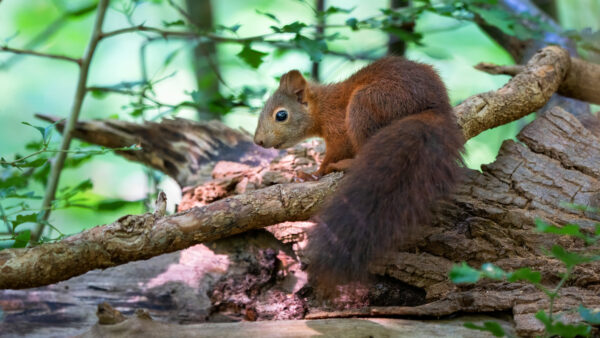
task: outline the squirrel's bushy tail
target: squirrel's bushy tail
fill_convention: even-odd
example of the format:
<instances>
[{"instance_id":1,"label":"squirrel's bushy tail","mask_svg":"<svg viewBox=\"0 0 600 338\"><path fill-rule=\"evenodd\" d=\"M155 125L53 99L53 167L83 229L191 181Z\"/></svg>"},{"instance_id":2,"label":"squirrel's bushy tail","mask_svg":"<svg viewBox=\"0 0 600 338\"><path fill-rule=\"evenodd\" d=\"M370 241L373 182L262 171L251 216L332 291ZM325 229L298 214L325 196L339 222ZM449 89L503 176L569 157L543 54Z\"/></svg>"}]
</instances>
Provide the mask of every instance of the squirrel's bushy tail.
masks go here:
<instances>
[{"instance_id":1,"label":"squirrel's bushy tail","mask_svg":"<svg viewBox=\"0 0 600 338\"><path fill-rule=\"evenodd\" d=\"M463 133L456 123L450 106L425 111L396 120L373 135L360 150L349 172L342 180L336 192L314 219L317 223L309 233L309 242L305 251L308 259L308 272L311 279L323 290L333 290L336 285L347 282L365 280L368 275L368 263L378 256L395 249L407 241L419 226L427 225L430 220L430 211L434 202L450 193L459 177L460 153L464 143Z\"/></svg>"}]
</instances>

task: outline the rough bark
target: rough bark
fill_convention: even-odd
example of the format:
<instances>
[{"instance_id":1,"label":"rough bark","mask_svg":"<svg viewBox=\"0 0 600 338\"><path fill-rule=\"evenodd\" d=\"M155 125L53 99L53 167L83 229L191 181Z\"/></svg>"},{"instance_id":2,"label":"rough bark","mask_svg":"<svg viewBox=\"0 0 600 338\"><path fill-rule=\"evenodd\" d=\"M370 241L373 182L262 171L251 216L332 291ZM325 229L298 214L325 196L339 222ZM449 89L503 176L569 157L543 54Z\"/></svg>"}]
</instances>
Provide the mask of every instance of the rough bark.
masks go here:
<instances>
[{"instance_id":1,"label":"rough bark","mask_svg":"<svg viewBox=\"0 0 600 338\"><path fill-rule=\"evenodd\" d=\"M472 96L454 108L459 124L463 129L466 139L471 138L486 130L499 126L518 119L544 106L556 91L570 66L570 58L565 50L555 46L551 46L543 49L534 55L529 61L524 71L516 75L504 86L498 90Z\"/></svg>"}]
</instances>

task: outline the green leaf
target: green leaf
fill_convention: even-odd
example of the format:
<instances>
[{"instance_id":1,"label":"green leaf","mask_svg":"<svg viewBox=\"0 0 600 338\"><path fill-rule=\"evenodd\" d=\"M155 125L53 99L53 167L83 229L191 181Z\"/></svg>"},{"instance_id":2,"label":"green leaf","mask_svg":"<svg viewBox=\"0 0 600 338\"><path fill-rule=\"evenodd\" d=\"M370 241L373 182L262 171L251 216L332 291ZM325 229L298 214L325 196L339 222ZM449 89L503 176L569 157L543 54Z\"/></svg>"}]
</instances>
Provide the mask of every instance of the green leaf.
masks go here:
<instances>
[{"instance_id":1,"label":"green leaf","mask_svg":"<svg viewBox=\"0 0 600 338\"><path fill-rule=\"evenodd\" d=\"M543 323L546 329L546 335L551 336L557 335L566 338L574 338L577 336L589 337L591 331L591 327L585 324L573 325L569 324L565 324L559 321L551 320L547 314L542 309L536 313L535 317Z\"/></svg>"},{"instance_id":2,"label":"green leaf","mask_svg":"<svg viewBox=\"0 0 600 338\"><path fill-rule=\"evenodd\" d=\"M129 201L117 199L108 199L100 202L96 205L96 209L100 211L116 210L128 206L135 205L139 205L141 201Z\"/></svg>"},{"instance_id":3,"label":"green leaf","mask_svg":"<svg viewBox=\"0 0 600 338\"><path fill-rule=\"evenodd\" d=\"M346 20L345 24L350 27L351 27L352 30L355 31L359 29L358 26L358 20L355 18L350 18Z\"/></svg>"},{"instance_id":4,"label":"green leaf","mask_svg":"<svg viewBox=\"0 0 600 338\"><path fill-rule=\"evenodd\" d=\"M562 202L560 205L561 207L568 208L574 210L585 212L600 213L600 208L595 208L591 206L573 203ZM600 40L600 31L598 31L598 37Z\"/></svg>"},{"instance_id":5,"label":"green leaf","mask_svg":"<svg viewBox=\"0 0 600 338\"><path fill-rule=\"evenodd\" d=\"M79 192L88 190L93 188L93 184L91 180L89 179L88 179L81 182L76 186L71 189L74 191L75 191Z\"/></svg>"},{"instance_id":6,"label":"green leaf","mask_svg":"<svg viewBox=\"0 0 600 338\"><path fill-rule=\"evenodd\" d=\"M23 121L22 124L32 127L38 130L42 136L44 140L44 144L45 142L45 127L35 126L27 122Z\"/></svg>"},{"instance_id":7,"label":"green leaf","mask_svg":"<svg viewBox=\"0 0 600 338\"><path fill-rule=\"evenodd\" d=\"M594 325L600 325L600 308L596 308L592 309L587 308L582 305L580 305L578 310L582 318L587 322Z\"/></svg>"},{"instance_id":8,"label":"green leaf","mask_svg":"<svg viewBox=\"0 0 600 338\"><path fill-rule=\"evenodd\" d=\"M461 265L454 265L451 270L449 275L452 282L457 284L464 283L476 283L481 277L481 273L477 270L469 266L468 266L466 262L462 262Z\"/></svg>"},{"instance_id":9,"label":"green leaf","mask_svg":"<svg viewBox=\"0 0 600 338\"><path fill-rule=\"evenodd\" d=\"M217 25L217 29L218 28L222 30L231 31L229 32L235 33L241 28L241 24L236 24L231 26Z\"/></svg>"},{"instance_id":10,"label":"green leaf","mask_svg":"<svg viewBox=\"0 0 600 338\"><path fill-rule=\"evenodd\" d=\"M39 199L43 198L40 196L36 196L34 191L30 191L23 193L19 193L14 189L6 190L0 189L0 198L8 198L29 199Z\"/></svg>"},{"instance_id":11,"label":"green leaf","mask_svg":"<svg viewBox=\"0 0 600 338\"><path fill-rule=\"evenodd\" d=\"M163 62L163 66L168 66L175 58L179 53L181 49L175 49L169 53Z\"/></svg>"},{"instance_id":12,"label":"green leaf","mask_svg":"<svg viewBox=\"0 0 600 338\"><path fill-rule=\"evenodd\" d=\"M397 27L391 26L389 27L385 27L383 30L389 33L394 35L400 39L407 42L413 42L417 44L420 44L420 40L423 38L422 34L414 32L411 32Z\"/></svg>"},{"instance_id":13,"label":"green leaf","mask_svg":"<svg viewBox=\"0 0 600 338\"><path fill-rule=\"evenodd\" d=\"M336 6L329 6L325 11L318 13L318 16L323 17L321 16L325 16L341 13L349 14L357 7L353 7L348 9L341 8Z\"/></svg>"},{"instance_id":14,"label":"green leaf","mask_svg":"<svg viewBox=\"0 0 600 338\"><path fill-rule=\"evenodd\" d=\"M258 68L262 63L264 57L269 54L252 49L249 45L245 45L241 51L236 55L239 57L249 65L253 68Z\"/></svg>"},{"instance_id":15,"label":"green leaf","mask_svg":"<svg viewBox=\"0 0 600 338\"><path fill-rule=\"evenodd\" d=\"M263 15L269 18L278 23L280 23L280 21L276 16L272 14L267 12L263 12L257 9L256 8L256 13Z\"/></svg>"},{"instance_id":16,"label":"green leaf","mask_svg":"<svg viewBox=\"0 0 600 338\"><path fill-rule=\"evenodd\" d=\"M573 224L568 224L562 227L553 226L547 223L540 219L536 219L535 222L536 226L536 230L542 233L545 233L561 235L566 235L584 239L587 238L580 231L580 226Z\"/></svg>"},{"instance_id":17,"label":"green leaf","mask_svg":"<svg viewBox=\"0 0 600 338\"><path fill-rule=\"evenodd\" d=\"M164 27L168 27L179 26L185 26L185 22L181 19L177 20L168 22L166 21L162 21Z\"/></svg>"},{"instance_id":18,"label":"green leaf","mask_svg":"<svg viewBox=\"0 0 600 338\"><path fill-rule=\"evenodd\" d=\"M13 230L16 229L20 224L32 222L33 223L37 222L38 217L38 213L30 213L32 214L18 215L17 215L15 220L13 222L12 220L13 226Z\"/></svg>"},{"instance_id":19,"label":"green leaf","mask_svg":"<svg viewBox=\"0 0 600 338\"><path fill-rule=\"evenodd\" d=\"M27 177L23 175L15 169L10 175L4 174L0 175L0 189L4 188L8 188L12 187L17 188L22 188L26 187L28 183L27 181Z\"/></svg>"},{"instance_id":20,"label":"green leaf","mask_svg":"<svg viewBox=\"0 0 600 338\"><path fill-rule=\"evenodd\" d=\"M541 282L541 273L537 271L533 271L529 268L522 268L508 274L506 279L510 282L525 281L531 282L529 283L537 284Z\"/></svg>"},{"instance_id":21,"label":"green leaf","mask_svg":"<svg viewBox=\"0 0 600 338\"><path fill-rule=\"evenodd\" d=\"M15 237L15 241L12 247L15 248L25 248L28 243L30 239L31 235L31 231L30 230L26 230L21 232Z\"/></svg>"},{"instance_id":22,"label":"green leaf","mask_svg":"<svg viewBox=\"0 0 600 338\"><path fill-rule=\"evenodd\" d=\"M45 144L47 144L50 138L52 131L57 124L62 122L66 119L61 119L45 127L35 126L27 122L20 122L23 124L32 127L36 129L41 133L44 145Z\"/></svg>"},{"instance_id":23,"label":"green leaf","mask_svg":"<svg viewBox=\"0 0 600 338\"><path fill-rule=\"evenodd\" d=\"M506 276L506 272L504 271L500 268L491 263L484 263L481 268L481 272L483 275L485 277L493 279L502 279Z\"/></svg>"},{"instance_id":24,"label":"green leaf","mask_svg":"<svg viewBox=\"0 0 600 338\"><path fill-rule=\"evenodd\" d=\"M91 94L93 98L100 100L104 99L105 98L109 95L108 91L97 89L93 89L95 90L91 90L90 93Z\"/></svg>"},{"instance_id":25,"label":"green leaf","mask_svg":"<svg viewBox=\"0 0 600 338\"><path fill-rule=\"evenodd\" d=\"M28 142L25 146L25 149L33 151L37 151L42 149L44 146L43 142L37 141L30 141L32 142Z\"/></svg>"},{"instance_id":26,"label":"green leaf","mask_svg":"<svg viewBox=\"0 0 600 338\"><path fill-rule=\"evenodd\" d=\"M541 310L536 313L535 317L542 322L543 325L547 327L552 325L552 322L549 317L544 310Z\"/></svg>"},{"instance_id":27,"label":"green leaf","mask_svg":"<svg viewBox=\"0 0 600 338\"><path fill-rule=\"evenodd\" d=\"M304 28L307 26L305 23L297 21L294 22L286 25L285 25L281 28L281 32L286 33L298 33Z\"/></svg>"},{"instance_id":28,"label":"green leaf","mask_svg":"<svg viewBox=\"0 0 600 338\"><path fill-rule=\"evenodd\" d=\"M130 116L135 117L139 117L143 115L144 109L141 108L137 108L135 109L129 113Z\"/></svg>"},{"instance_id":29,"label":"green leaf","mask_svg":"<svg viewBox=\"0 0 600 338\"><path fill-rule=\"evenodd\" d=\"M506 334L502 327L498 323L491 321L486 321L483 326L479 326L471 322L464 323L464 326L467 328L482 331L489 332L496 337L502 337L506 335Z\"/></svg>"},{"instance_id":30,"label":"green leaf","mask_svg":"<svg viewBox=\"0 0 600 338\"><path fill-rule=\"evenodd\" d=\"M568 268L573 267L576 265L593 261L593 258L587 257L582 256L578 254L569 252L565 250L562 246L558 245L553 245L550 252L551 256L555 257L564 263Z\"/></svg>"},{"instance_id":31,"label":"green leaf","mask_svg":"<svg viewBox=\"0 0 600 338\"><path fill-rule=\"evenodd\" d=\"M19 162L15 164L15 166L23 168L28 168L30 167L35 168L40 167L46 163L47 163L48 159L46 158L40 158L27 162Z\"/></svg>"},{"instance_id":32,"label":"green leaf","mask_svg":"<svg viewBox=\"0 0 600 338\"><path fill-rule=\"evenodd\" d=\"M314 40L299 34L297 34L294 40L299 48L303 50L309 54L311 60L317 62L321 61L323 57L323 53L328 49L325 41L321 40Z\"/></svg>"}]
</instances>

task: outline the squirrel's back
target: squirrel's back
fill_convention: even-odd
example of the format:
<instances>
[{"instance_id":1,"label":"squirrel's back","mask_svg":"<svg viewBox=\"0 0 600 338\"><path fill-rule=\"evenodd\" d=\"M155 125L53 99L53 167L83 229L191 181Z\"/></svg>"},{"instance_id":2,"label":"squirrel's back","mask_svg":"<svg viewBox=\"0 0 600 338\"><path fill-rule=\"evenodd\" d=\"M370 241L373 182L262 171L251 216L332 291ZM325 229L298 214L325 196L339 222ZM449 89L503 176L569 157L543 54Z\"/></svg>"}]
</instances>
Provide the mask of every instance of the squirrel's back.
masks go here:
<instances>
[{"instance_id":1,"label":"squirrel's back","mask_svg":"<svg viewBox=\"0 0 600 338\"><path fill-rule=\"evenodd\" d=\"M435 202L449 194L459 178L461 152L464 141L462 131L457 125L444 84L434 70L430 66L395 57L387 57L361 69L343 83L356 89L349 100L346 116L347 131L358 152L353 165L340 184L336 192L314 219L317 224L309 233L309 243L305 251L308 259L308 272L313 281L323 289L331 290L337 285L345 282L365 280L368 275L368 264L378 257L408 243L421 226L430 223L431 209Z\"/></svg>"}]
</instances>

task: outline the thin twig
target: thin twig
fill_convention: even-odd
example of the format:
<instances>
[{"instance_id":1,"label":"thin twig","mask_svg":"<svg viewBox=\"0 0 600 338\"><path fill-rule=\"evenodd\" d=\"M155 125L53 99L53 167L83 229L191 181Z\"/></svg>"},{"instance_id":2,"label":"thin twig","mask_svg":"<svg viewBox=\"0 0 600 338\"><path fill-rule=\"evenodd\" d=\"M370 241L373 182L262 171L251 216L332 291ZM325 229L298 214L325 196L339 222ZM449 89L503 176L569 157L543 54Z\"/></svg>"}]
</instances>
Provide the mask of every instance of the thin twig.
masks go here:
<instances>
[{"instance_id":1,"label":"thin twig","mask_svg":"<svg viewBox=\"0 0 600 338\"><path fill-rule=\"evenodd\" d=\"M315 30L315 38L319 39L323 39L325 33L325 29L324 27L326 22L326 18L323 14L325 7L325 0L317 0L316 9L317 24ZM311 71L311 76L314 81L319 82L320 78L320 61L313 61Z\"/></svg>"},{"instance_id":2,"label":"thin twig","mask_svg":"<svg viewBox=\"0 0 600 338\"><path fill-rule=\"evenodd\" d=\"M69 149L73 131L79 116L86 93L86 85L91 61L97 46L102 37L102 27L107 9L109 4L109 0L100 0L97 9L96 19L90 40L84 56L81 60L79 77L76 92L71 112L64 129L60 150L53 163L51 169L42 206L43 209L40 224L39 222L31 235L31 242L36 243L40 238L51 212L48 208L54 200L59 180L67 155L66 150Z\"/></svg>"},{"instance_id":3,"label":"thin twig","mask_svg":"<svg viewBox=\"0 0 600 338\"><path fill-rule=\"evenodd\" d=\"M255 41L261 41L268 37L278 34L279 33L270 33L248 37L243 38L233 37L226 37L211 33L205 33L190 31L180 31L166 30L154 27L146 26L142 24L142 25L133 26L115 30L113 31L102 33L101 38L107 38L123 34L137 32L149 32L157 34L165 38L171 37L192 39L197 38L206 38L218 42L245 43Z\"/></svg>"},{"instance_id":4,"label":"thin twig","mask_svg":"<svg viewBox=\"0 0 600 338\"><path fill-rule=\"evenodd\" d=\"M186 101L176 104L172 104L161 102L156 99L149 96L145 87L139 92L134 90L128 89L123 89L108 87L92 86L94 87L87 87L86 90L89 91L97 91L101 92L112 93L129 96L136 96L149 101L159 107L166 107L170 108L177 109L181 107L188 107L197 108L197 105L191 102ZM139 104L143 104L143 102L138 102Z\"/></svg>"},{"instance_id":5,"label":"thin twig","mask_svg":"<svg viewBox=\"0 0 600 338\"><path fill-rule=\"evenodd\" d=\"M42 43L46 41L51 37L58 31L63 28L70 18L77 17L87 14L92 11L96 9L97 4L93 3L85 6L81 8L75 10L71 10L66 12L47 26L42 32L38 34L34 37L29 42L25 44L24 49L29 50L35 48ZM9 67L19 60L20 54L16 54L9 58L0 65L0 69L1 68Z\"/></svg>"},{"instance_id":6,"label":"thin twig","mask_svg":"<svg viewBox=\"0 0 600 338\"><path fill-rule=\"evenodd\" d=\"M13 230L10 223L9 222L7 216L3 207L1 203L0 206L0 214L5 225L9 234L14 235Z\"/></svg>"},{"instance_id":7,"label":"thin twig","mask_svg":"<svg viewBox=\"0 0 600 338\"><path fill-rule=\"evenodd\" d=\"M79 65L81 65L82 60L62 55L38 52L30 50L20 49L13 48L5 46L0 46L0 51L9 52L9 53L35 56L66 61L73 62Z\"/></svg>"}]
</instances>

